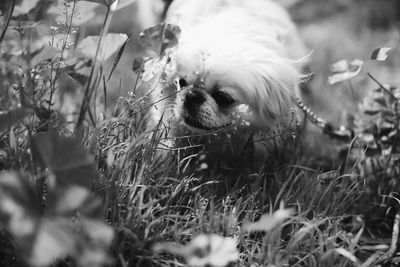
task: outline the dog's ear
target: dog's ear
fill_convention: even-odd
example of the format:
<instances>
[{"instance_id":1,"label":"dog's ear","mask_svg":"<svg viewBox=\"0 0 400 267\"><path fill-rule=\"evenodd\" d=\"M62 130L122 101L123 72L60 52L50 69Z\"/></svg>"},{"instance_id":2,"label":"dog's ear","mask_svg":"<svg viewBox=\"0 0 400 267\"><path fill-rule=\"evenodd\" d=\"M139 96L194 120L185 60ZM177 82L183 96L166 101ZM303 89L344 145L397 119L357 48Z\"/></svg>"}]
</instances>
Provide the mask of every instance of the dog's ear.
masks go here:
<instances>
[{"instance_id":1,"label":"dog's ear","mask_svg":"<svg viewBox=\"0 0 400 267\"><path fill-rule=\"evenodd\" d=\"M266 80L265 83L265 88L263 89L267 91L267 98L265 102L260 103L261 105L262 112L265 117L270 119L274 121L284 120L290 109L293 107L294 91L295 83L288 83L283 81L271 80Z\"/></svg>"},{"instance_id":2,"label":"dog's ear","mask_svg":"<svg viewBox=\"0 0 400 267\"><path fill-rule=\"evenodd\" d=\"M295 98L298 85L301 79L301 74L291 62L283 59L284 60L278 60L272 64L270 62L262 67L262 74L263 88L257 88L258 94L263 97L258 101L259 105L259 110L266 120L267 121L283 122L287 120L290 115L290 110L295 107Z\"/></svg>"}]
</instances>

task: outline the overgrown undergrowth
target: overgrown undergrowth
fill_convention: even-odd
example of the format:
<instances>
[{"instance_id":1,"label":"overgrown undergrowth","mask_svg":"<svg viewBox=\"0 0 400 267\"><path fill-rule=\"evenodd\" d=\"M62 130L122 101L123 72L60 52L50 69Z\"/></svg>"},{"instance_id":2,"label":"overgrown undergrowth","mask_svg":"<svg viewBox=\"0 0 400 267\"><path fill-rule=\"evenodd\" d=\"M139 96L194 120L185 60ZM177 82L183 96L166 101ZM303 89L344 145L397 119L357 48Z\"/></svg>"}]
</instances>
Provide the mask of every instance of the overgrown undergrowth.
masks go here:
<instances>
[{"instance_id":1,"label":"overgrown undergrowth","mask_svg":"<svg viewBox=\"0 0 400 267\"><path fill-rule=\"evenodd\" d=\"M262 168L240 170L207 168L196 161L200 156L188 154L185 148L157 153L160 134L146 130L148 107L145 94L136 91L136 82L129 96L121 97L115 107L108 106L109 87L116 67L125 53L128 36L108 33L109 21L118 6L115 1L100 1L107 10L100 36L78 39L76 32L81 25L73 23L75 8L84 1L59 2L57 19L65 21L41 36L35 25L44 16L42 7L49 1L22 2L8 1L0 7L3 13L1 28L6 34L0 40L0 266L7 266L222 266L376 266L396 266L399 261L397 250L399 224L398 205L399 100L398 89L377 83L378 89L367 98L350 125L356 134L352 143L342 144L347 150L335 166L320 165L303 155L301 146L288 146L288 151L266 162ZM343 82L342 78L360 73L347 62L335 75L337 82ZM18 15L11 12L14 3L18 8Z\"/></svg>"}]
</instances>

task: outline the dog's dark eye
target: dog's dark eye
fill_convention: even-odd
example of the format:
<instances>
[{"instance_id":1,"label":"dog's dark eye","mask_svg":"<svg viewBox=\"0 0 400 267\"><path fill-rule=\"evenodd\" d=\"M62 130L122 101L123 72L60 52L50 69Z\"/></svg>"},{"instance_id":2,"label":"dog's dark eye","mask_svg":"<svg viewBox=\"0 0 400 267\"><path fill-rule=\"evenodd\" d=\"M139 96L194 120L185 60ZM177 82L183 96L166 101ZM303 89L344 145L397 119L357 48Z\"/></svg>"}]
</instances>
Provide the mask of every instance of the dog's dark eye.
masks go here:
<instances>
[{"instance_id":1,"label":"dog's dark eye","mask_svg":"<svg viewBox=\"0 0 400 267\"><path fill-rule=\"evenodd\" d=\"M220 91L217 91L213 93L212 96L214 98L218 105L223 106L228 106L234 103L235 101L232 97L224 92Z\"/></svg>"},{"instance_id":2,"label":"dog's dark eye","mask_svg":"<svg viewBox=\"0 0 400 267\"><path fill-rule=\"evenodd\" d=\"M187 86L188 84L186 80L182 78L180 78L178 82L180 87L182 88Z\"/></svg>"}]
</instances>

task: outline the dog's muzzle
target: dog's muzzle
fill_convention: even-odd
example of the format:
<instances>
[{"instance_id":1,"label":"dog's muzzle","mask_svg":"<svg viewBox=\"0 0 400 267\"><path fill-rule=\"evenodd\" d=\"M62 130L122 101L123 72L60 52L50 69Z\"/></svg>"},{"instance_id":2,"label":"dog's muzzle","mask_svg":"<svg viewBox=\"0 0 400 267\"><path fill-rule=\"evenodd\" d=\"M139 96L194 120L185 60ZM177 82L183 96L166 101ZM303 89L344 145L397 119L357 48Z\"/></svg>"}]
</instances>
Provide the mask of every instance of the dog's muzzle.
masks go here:
<instances>
[{"instance_id":1,"label":"dog's muzzle","mask_svg":"<svg viewBox=\"0 0 400 267\"><path fill-rule=\"evenodd\" d=\"M206 98L203 92L196 88L192 88L187 90L184 101L184 107L189 111L197 108L201 105L206 101Z\"/></svg>"},{"instance_id":2,"label":"dog's muzzle","mask_svg":"<svg viewBox=\"0 0 400 267\"><path fill-rule=\"evenodd\" d=\"M200 115L202 110L201 106L206 102L206 97L203 92L199 89L194 87L190 88L188 88L186 93L184 97L183 106L186 114L184 117L186 124L190 125L190 126L198 128L204 129L208 128L206 126L202 124L202 120Z\"/></svg>"}]
</instances>

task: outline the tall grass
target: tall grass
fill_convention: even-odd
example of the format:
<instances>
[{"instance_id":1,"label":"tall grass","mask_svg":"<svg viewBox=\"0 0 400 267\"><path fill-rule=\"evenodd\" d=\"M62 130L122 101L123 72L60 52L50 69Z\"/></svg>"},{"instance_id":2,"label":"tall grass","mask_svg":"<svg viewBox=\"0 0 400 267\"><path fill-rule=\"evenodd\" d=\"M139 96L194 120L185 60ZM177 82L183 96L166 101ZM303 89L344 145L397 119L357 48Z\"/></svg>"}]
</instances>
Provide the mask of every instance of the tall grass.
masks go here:
<instances>
[{"instance_id":1,"label":"tall grass","mask_svg":"<svg viewBox=\"0 0 400 267\"><path fill-rule=\"evenodd\" d=\"M0 266L185 266L191 257L206 258L214 253L209 244L193 250L195 238L205 235L211 238L212 234L233 239L239 256L238 260L224 266L372 266L398 263L397 248L399 220L397 213L398 175L397 159L398 145L398 100L380 90L378 96L370 96L366 101L377 102L382 105L372 112L364 108L355 119L358 136L351 144L341 144L347 148L335 166L319 163L305 156L301 144L291 144L260 168L239 170L206 168L199 168L196 161L198 154L191 155L183 148L157 153L161 136L159 130L147 129L149 106L133 87L133 94L120 97L116 105L105 112L108 84L113 72L104 71L102 60L97 61L101 47L111 40L119 44L113 48L114 56L110 59L116 67L124 55L127 38L108 35L104 27L102 38L86 40L96 49L94 58L85 53L83 59L73 56L74 63L70 65L62 55L71 55L66 43L71 34L71 19L66 22L62 49L53 57L32 61L41 51L24 48L22 54L16 54L6 45L15 42L15 36L6 35L1 45L0 74L0 189ZM255 231L247 231L245 226L267 217L271 227ZM68 115L58 101L70 98L71 105L80 107ZM390 131L381 124L391 113ZM84 94L72 94L70 89L76 85ZM278 217L281 210L291 211L288 216ZM29 33L20 30L22 39L29 39ZM7 23L3 23L3 32L12 30ZM81 73L81 65L89 67L89 72ZM371 153L370 146L374 141L378 148ZM388 146L393 147L389 154L382 154ZM78 126L79 131L71 131L71 125ZM371 125L380 130L370 133ZM218 266L210 260L209 266ZM229 257L222 253L219 257Z\"/></svg>"}]
</instances>

